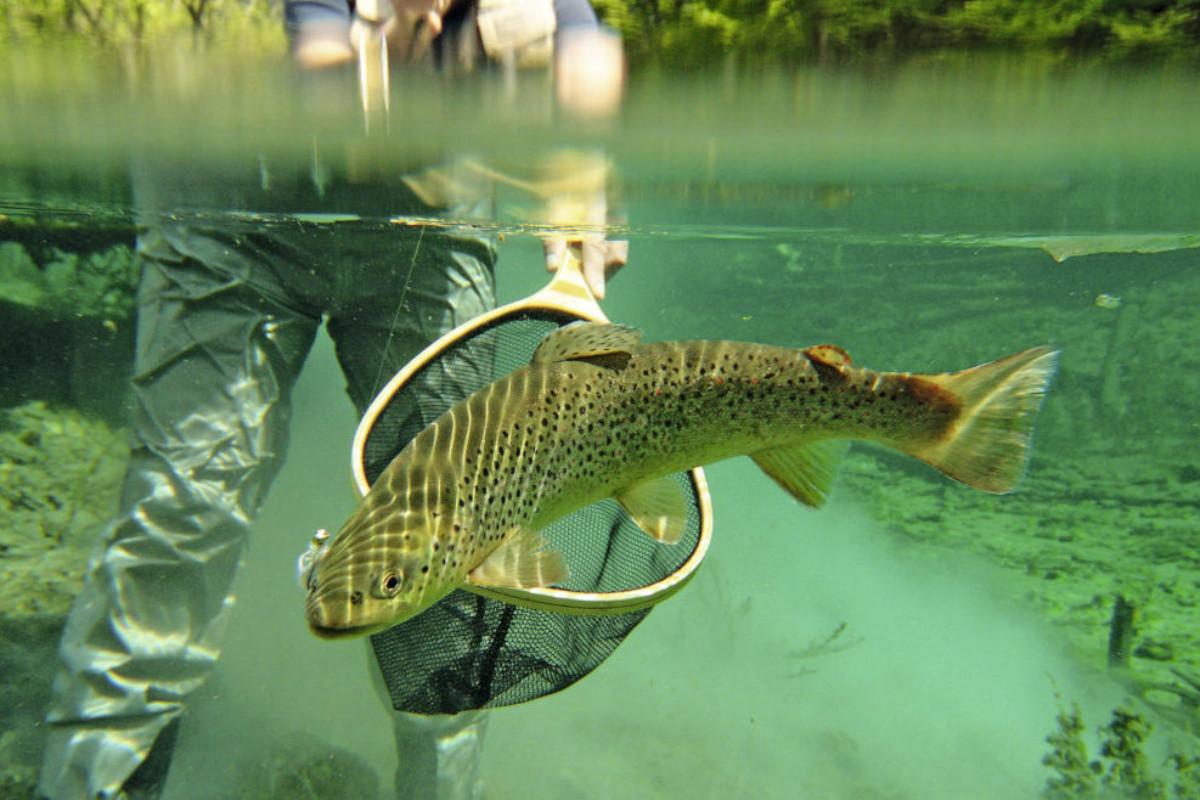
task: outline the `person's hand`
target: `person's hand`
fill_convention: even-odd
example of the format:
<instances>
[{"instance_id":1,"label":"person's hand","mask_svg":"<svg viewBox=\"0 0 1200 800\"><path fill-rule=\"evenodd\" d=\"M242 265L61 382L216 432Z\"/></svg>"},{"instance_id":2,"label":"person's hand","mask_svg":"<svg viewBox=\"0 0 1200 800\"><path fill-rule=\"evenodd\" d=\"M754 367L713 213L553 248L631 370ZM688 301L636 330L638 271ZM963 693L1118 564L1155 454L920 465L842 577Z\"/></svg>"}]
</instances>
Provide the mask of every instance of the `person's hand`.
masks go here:
<instances>
[{"instance_id":1,"label":"person's hand","mask_svg":"<svg viewBox=\"0 0 1200 800\"><path fill-rule=\"evenodd\" d=\"M433 40L442 33L444 17L455 0L392 0L393 16L385 23L384 32L389 44L389 52L399 62L417 61L424 56Z\"/></svg>"},{"instance_id":2,"label":"person's hand","mask_svg":"<svg viewBox=\"0 0 1200 800\"><path fill-rule=\"evenodd\" d=\"M560 107L576 118L598 121L614 117L619 110L625 87L625 58L620 36L609 30L598 28L560 31L555 63L555 89Z\"/></svg>"},{"instance_id":3,"label":"person's hand","mask_svg":"<svg viewBox=\"0 0 1200 800\"><path fill-rule=\"evenodd\" d=\"M607 280L627 263L629 242L625 241L609 241L605 233L606 226L613 221L608 202L611 163L600 151L566 149L545 156L541 165L542 179L534 185L544 204L539 221L547 225L549 229L542 235L547 270L554 273L562 263L568 246L578 246L583 275L590 290L597 299L605 298Z\"/></svg>"},{"instance_id":4,"label":"person's hand","mask_svg":"<svg viewBox=\"0 0 1200 800\"><path fill-rule=\"evenodd\" d=\"M560 267L565 257L568 246L576 244L580 247L582 272L586 283L596 299L604 299L606 292L606 282L627 263L630 242L622 240L609 240L599 233L585 235L578 239L572 240L565 236L551 236L543 238L543 242L547 271L554 272Z\"/></svg>"}]
</instances>

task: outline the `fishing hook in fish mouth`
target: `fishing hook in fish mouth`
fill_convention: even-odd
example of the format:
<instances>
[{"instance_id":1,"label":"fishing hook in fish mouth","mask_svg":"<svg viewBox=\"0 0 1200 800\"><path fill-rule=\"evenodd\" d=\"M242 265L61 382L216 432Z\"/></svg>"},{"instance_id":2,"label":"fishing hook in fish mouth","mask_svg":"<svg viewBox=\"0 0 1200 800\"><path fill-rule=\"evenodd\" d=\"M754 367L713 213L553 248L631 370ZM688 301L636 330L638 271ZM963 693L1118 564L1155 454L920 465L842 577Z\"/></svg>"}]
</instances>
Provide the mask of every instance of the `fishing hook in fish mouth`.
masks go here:
<instances>
[{"instance_id":1,"label":"fishing hook in fish mouth","mask_svg":"<svg viewBox=\"0 0 1200 800\"><path fill-rule=\"evenodd\" d=\"M327 529L318 529L314 534L308 548L297 557L296 568L296 580L301 589L311 593L316 589L312 581L312 577L315 566L323 555L329 544L331 537Z\"/></svg>"}]
</instances>

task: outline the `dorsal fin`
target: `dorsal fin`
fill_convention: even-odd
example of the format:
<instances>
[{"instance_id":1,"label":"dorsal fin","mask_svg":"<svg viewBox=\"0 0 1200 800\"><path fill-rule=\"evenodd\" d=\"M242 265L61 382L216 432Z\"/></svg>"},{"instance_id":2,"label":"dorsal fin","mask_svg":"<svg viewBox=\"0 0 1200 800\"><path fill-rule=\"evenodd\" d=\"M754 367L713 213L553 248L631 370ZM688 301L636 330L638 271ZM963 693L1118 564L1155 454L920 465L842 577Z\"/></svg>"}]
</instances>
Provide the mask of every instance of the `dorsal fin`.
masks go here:
<instances>
[{"instance_id":1,"label":"dorsal fin","mask_svg":"<svg viewBox=\"0 0 1200 800\"><path fill-rule=\"evenodd\" d=\"M850 364L850 357L845 351L834 345L825 344L810 347L801 351L812 365L823 382L829 384L836 385L845 381L846 375L842 370Z\"/></svg>"},{"instance_id":2,"label":"dorsal fin","mask_svg":"<svg viewBox=\"0 0 1200 800\"><path fill-rule=\"evenodd\" d=\"M532 362L536 364L570 360L598 360L606 366L624 366L643 334L639 329L609 323L578 321L556 329L547 334L533 354ZM613 356L624 356L615 365Z\"/></svg>"},{"instance_id":3,"label":"dorsal fin","mask_svg":"<svg viewBox=\"0 0 1200 800\"><path fill-rule=\"evenodd\" d=\"M848 353L841 348L830 344L823 344L807 348L803 352L811 361L818 361L831 366L842 367L851 365L851 359Z\"/></svg>"}]
</instances>

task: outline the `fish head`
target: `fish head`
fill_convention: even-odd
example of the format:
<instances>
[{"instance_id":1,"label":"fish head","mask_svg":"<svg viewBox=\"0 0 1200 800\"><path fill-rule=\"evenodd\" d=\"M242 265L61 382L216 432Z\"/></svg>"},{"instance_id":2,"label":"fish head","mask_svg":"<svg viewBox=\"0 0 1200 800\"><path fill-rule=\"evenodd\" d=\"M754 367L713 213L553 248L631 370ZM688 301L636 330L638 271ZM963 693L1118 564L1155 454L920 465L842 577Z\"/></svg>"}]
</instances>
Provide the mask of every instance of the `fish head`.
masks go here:
<instances>
[{"instance_id":1,"label":"fish head","mask_svg":"<svg viewBox=\"0 0 1200 800\"><path fill-rule=\"evenodd\" d=\"M340 638L373 634L404 621L430 606L453 588L452 582L438 580L432 557L437 551L436 539L431 528L419 518L400 514L393 514L378 520L352 518L335 537L312 549L304 585L307 595L304 614L313 633L322 638Z\"/></svg>"}]
</instances>

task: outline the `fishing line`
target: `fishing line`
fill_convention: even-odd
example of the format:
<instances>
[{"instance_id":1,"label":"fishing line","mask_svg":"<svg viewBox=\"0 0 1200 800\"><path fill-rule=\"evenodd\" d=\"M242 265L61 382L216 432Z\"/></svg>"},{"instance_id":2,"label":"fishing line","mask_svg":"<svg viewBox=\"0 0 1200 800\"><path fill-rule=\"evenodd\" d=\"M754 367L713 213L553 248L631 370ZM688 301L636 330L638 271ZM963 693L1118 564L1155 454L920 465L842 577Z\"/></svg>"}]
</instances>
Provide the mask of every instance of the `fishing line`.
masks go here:
<instances>
[{"instance_id":1,"label":"fishing line","mask_svg":"<svg viewBox=\"0 0 1200 800\"><path fill-rule=\"evenodd\" d=\"M422 242L425 226L418 226L418 238L410 262L407 274L405 278L403 290L397 303L397 307L390 326L387 340L380 356L380 362L376 377L373 382L371 390L372 396L377 395L381 387L381 380L388 363L388 355L391 349L400 315L403 310L403 305L406 299Z\"/></svg>"}]
</instances>

